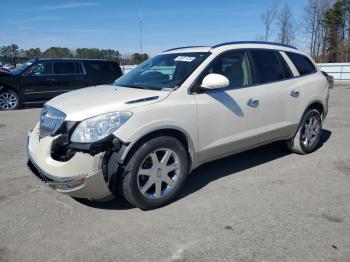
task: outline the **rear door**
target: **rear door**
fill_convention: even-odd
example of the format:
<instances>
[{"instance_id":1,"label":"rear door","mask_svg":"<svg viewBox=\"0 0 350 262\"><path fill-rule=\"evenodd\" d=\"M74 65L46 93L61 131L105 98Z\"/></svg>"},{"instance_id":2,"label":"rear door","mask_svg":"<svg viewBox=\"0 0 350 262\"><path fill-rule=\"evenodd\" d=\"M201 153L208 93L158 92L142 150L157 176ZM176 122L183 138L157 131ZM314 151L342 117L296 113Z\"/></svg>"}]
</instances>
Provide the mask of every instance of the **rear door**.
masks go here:
<instances>
[{"instance_id":1,"label":"rear door","mask_svg":"<svg viewBox=\"0 0 350 262\"><path fill-rule=\"evenodd\" d=\"M290 69L281 55L279 51L268 49L250 49L249 51L253 64L256 83L259 87L257 94L257 98L259 102L258 108L259 116L258 120L261 127L258 143L265 143L290 136L294 132L295 122L291 117L290 101L293 101L293 110L297 110L300 105L297 95L293 96L293 92L298 92L299 88Z\"/></svg>"},{"instance_id":2,"label":"rear door","mask_svg":"<svg viewBox=\"0 0 350 262\"><path fill-rule=\"evenodd\" d=\"M66 92L85 87L88 85L87 83L82 65L80 61L53 61L53 70L54 74L53 87L59 94Z\"/></svg>"},{"instance_id":3,"label":"rear door","mask_svg":"<svg viewBox=\"0 0 350 262\"><path fill-rule=\"evenodd\" d=\"M40 61L35 63L22 74L21 79L21 83L25 97L25 101L44 101L50 99L52 95L56 95L56 92L53 87L53 83L54 77L52 69L52 61Z\"/></svg>"}]
</instances>

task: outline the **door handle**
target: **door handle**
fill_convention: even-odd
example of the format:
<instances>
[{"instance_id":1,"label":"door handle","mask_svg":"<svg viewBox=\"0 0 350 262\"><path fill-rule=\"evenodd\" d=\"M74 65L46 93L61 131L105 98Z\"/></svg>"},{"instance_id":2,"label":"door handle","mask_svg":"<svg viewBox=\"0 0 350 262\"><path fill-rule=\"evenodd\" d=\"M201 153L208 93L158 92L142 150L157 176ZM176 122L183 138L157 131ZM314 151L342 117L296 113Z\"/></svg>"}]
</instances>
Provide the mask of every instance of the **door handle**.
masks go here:
<instances>
[{"instance_id":1,"label":"door handle","mask_svg":"<svg viewBox=\"0 0 350 262\"><path fill-rule=\"evenodd\" d=\"M48 78L45 80L50 81L55 81L55 78Z\"/></svg>"},{"instance_id":2,"label":"door handle","mask_svg":"<svg viewBox=\"0 0 350 262\"><path fill-rule=\"evenodd\" d=\"M293 90L290 95L293 97L297 98L298 96L299 98L300 93L301 92L297 91Z\"/></svg>"},{"instance_id":3,"label":"door handle","mask_svg":"<svg viewBox=\"0 0 350 262\"><path fill-rule=\"evenodd\" d=\"M255 108L259 106L259 100L249 99L247 103L248 106L253 107Z\"/></svg>"}]
</instances>

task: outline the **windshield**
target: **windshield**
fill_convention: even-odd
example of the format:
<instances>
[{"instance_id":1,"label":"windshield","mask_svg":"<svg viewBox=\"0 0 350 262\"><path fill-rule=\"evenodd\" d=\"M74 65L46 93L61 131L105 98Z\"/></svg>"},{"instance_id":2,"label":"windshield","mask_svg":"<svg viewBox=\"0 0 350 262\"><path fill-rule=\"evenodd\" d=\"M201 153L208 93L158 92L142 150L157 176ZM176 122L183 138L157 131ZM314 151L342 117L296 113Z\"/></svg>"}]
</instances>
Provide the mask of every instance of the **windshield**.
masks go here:
<instances>
[{"instance_id":1,"label":"windshield","mask_svg":"<svg viewBox=\"0 0 350 262\"><path fill-rule=\"evenodd\" d=\"M118 86L137 88L157 90L173 90L179 87L196 68L209 56L210 52L197 52L193 53L184 53L164 54L156 56L139 65L133 70L117 80L114 84Z\"/></svg>"},{"instance_id":2,"label":"windshield","mask_svg":"<svg viewBox=\"0 0 350 262\"><path fill-rule=\"evenodd\" d=\"M29 60L18 67L12 70L11 73L13 74L17 74L23 72L25 70L35 62L35 60Z\"/></svg>"}]
</instances>

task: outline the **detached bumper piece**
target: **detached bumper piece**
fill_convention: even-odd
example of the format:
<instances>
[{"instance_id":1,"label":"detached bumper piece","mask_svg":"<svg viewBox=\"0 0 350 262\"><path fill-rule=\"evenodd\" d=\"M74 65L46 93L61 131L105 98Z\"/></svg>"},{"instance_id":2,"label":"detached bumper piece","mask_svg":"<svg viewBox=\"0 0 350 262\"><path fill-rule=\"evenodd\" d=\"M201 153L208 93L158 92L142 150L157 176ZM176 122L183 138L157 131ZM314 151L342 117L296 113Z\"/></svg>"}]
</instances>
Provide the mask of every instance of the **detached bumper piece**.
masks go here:
<instances>
[{"instance_id":1,"label":"detached bumper piece","mask_svg":"<svg viewBox=\"0 0 350 262\"><path fill-rule=\"evenodd\" d=\"M27 166L28 168L35 177L39 180L44 183L49 183L47 182L53 181L41 173L39 171L33 163L29 160L27 162Z\"/></svg>"},{"instance_id":2,"label":"detached bumper piece","mask_svg":"<svg viewBox=\"0 0 350 262\"><path fill-rule=\"evenodd\" d=\"M65 143L64 135L49 136L39 139L39 125L36 125L33 131L29 132L27 144L28 166L29 169L37 179L56 191L73 197L95 199L104 199L112 194L108 187L104 177L102 165L105 153L101 153L94 155L67 147ZM63 137L62 140L58 138Z\"/></svg>"}]
</instances>

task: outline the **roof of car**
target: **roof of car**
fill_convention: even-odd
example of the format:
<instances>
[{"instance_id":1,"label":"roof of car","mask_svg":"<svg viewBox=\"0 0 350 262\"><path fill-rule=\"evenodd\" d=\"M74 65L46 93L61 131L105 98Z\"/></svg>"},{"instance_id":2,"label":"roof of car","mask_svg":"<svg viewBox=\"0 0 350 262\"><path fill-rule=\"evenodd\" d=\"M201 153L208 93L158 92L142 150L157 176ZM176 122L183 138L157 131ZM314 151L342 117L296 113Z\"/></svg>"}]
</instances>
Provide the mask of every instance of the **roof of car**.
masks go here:
<instances>
[{"instance_id":1,"label":"roof of car","mask_svg":"<svg viewBox=\"0 0 350 262\"><path fill-rule=\"evenodd\" d=\"M227 48L236 46L241 45L243 45L251 47L266 47L282 49L292 49L296 50L298 49L294 46L285 44L270 42L262 41L236 41L232 42L228 42L217 44L213 46L188 46L169 49L163 52L208 52L215 49L220 48Z\"/></svg>"}]
</instances>

